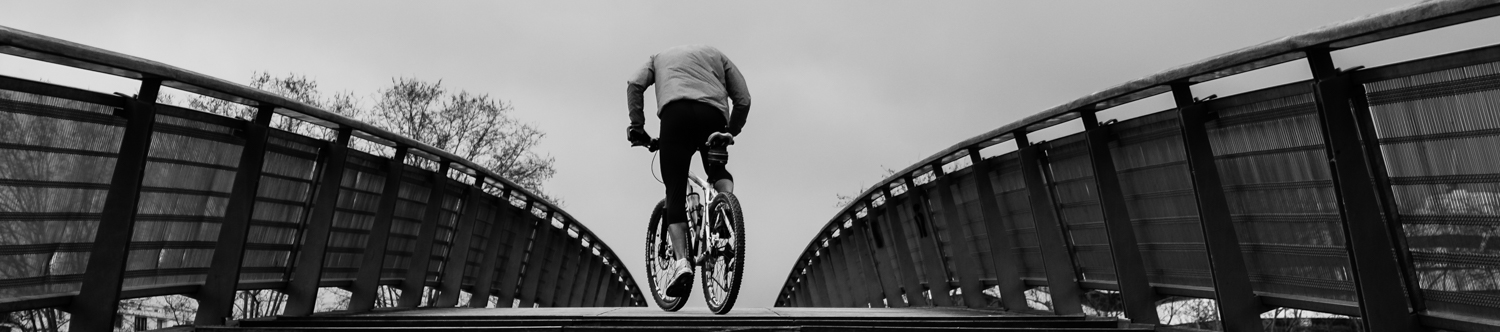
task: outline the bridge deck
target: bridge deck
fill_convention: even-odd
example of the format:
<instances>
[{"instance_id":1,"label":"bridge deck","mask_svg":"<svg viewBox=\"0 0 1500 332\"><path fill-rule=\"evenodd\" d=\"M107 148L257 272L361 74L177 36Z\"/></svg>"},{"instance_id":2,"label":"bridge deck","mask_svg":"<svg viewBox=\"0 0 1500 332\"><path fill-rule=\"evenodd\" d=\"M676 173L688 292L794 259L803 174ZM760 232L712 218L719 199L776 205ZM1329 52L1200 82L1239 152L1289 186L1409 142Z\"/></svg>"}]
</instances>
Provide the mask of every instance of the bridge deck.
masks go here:
<instances>
[{"instance_id":1,"label":"bridge deck","mask_svg":"<svg viewBox=\"0 0 1500 332\"><path fill-rule=\"evenodd\" d=\"M1118 321L1107 319L1091 319L1081 316L1032 315L992 310L961 308L739 308L726 315L715 315L701 308L692 308L677 312L664 312L655 308L515 308L481 309L459 308L424 309L353 314L330 313L308 317L279 317L274 319L244 321L235 327L198 327L197 331L306 331L361 330L418 331L424 330L563 331L614 331L631 330L654 331L668 330L677 331L867 331L875 330L963 331L1146 331L1150 328L1123 329Z\"/></svg>"},{"instance_id":2,"label":"bridge deck","mask_svg":"<svg viewBox=\"0 0 1500 332\"><path fill-rule=\"evenodd\" d=\"M343 317L437 317L448 319L464 317L473 318L573 317L664 318L707 317L738 318L826 318L849 317L874 318L932 318L955 317L1017 317L1056 318L1055 316L1043 316L1019 314L1005 311L948 307L916 308L736 308L726 315L715 315L703 308L685 308L677 312L667 312L651 307L594 307L590 308L439 308L348 315Z\"/></svg>"}]
</instances>

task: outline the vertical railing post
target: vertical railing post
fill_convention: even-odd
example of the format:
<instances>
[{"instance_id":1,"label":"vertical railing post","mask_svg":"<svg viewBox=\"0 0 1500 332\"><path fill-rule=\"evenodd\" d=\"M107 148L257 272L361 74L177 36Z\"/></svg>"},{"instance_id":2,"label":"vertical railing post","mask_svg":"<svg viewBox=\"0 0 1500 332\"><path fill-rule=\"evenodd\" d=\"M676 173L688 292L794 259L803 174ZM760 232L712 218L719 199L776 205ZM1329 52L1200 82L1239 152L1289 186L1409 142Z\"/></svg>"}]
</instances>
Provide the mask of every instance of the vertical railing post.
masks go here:
<instances>
[{"instance_id":1,"label":"vertical railing post","mask_svg":"<svg viewBox=\"0 0 1500 332\"><path fill-rule=\"evenodd\" d=\"M551 222L558 217L557 212L550 208L541 228L547 229L549 235L553 238L549 245L547 260L546 274L541 276L537 301L544 307L556 307L555 298L564 253L566 252L568 238L566 231L568 225L564 220L560 229L552 226Z\"/></svg>"},{"instance_id":2,"label":"vertical railing post","mask_svg":"<svg viewBox=\"0 0 1500 332\"><path fill-rule=\"evenodd\" d=\"M811 279L810 275L804 273L800 275L801 282L798 287L794 295L797 300L797 307L815 307L815 304L810 293L810 289Z\"/></svg>"},{"instance_id":3,"label":"vertical railing post","mask_svg":"<svg viewBox=\"0 0 1500 332\"><path fill-rule=\"evenodd\" d=\"M231 317L241 268L245 244L249 230L264 164L270 125L275 106L263 104L258 108L254 120L245 122L243 130L244 143L229 202L226 208L208 273L204 284L193 297L199 302L194 325L221 325Z\"/></svg>"},{"instance_id":4,"label":"vertical railing post","mask_svg":"<svg viewBox=\"0 0 1500 332\"><path fill-rule=\"evenodd\" d=\"M891 266L892 262L887 261L882 264L881 260L889 256L884 254L888 247L883 246L884 242L874 242L885 240L876 238L874 227L878 227L878 214L868 200L856 202L864 206L866 213L865 218L854 217L854 227L861 236L861 250L868 257L867 268L878 276L881 288L872 300L872 304L879 303L879 299L884 299L883 306L895 308L906 307L906 303L901 297L899 279L894 275L895 271Z\"/></svg>"},{"instance_id":5,"label":"vertical railing post","mask_svg":"<svg viewBox=\"0 0 1500 332\"><path fill-rule=\"evenodd\" d=\"M1248 270L1242 256L1238 237L1229 212L1229 207L1221 183L1212 147L1204 125L1208 120L1207 108L1195 102L1190 89L1187 84L1173 84L1172 91L1178 110L1184 148L1192 176L1206 249L1209 259L1219 311L1224 330L1229 332L1248 331L1260 331L1262 327L1259 317L1261 304L1253 293L1253 289L1248 277Z\"/></svg>"},{"instance_id":6,"label":"vertical railing post","mask_svg":"<svg viewBox=\"0 0 1500 332\"><path fill-rule=\"evenodd\" d=\"M156 101L162 81L156 78L146 78L141 80L141 86L137 98L126 101L128 116L111 179L110 188L105 200L85 272L81 280L81 290L66 310L72 314L71 329L85 331L106 331L112 327L120 296L135 222L135 218L155 124Z\"/></svg>"},{"instance_id":7,"label":"vertical railing post","mask_svg":"<svg viewBox=\"0 0 1500 332\"><path fill-rule=\"evenodd\" d=\"M562 257L559 261L559 277L556 279L558 284L552 301L554 307L570 307L569 301L575 285L577 268L580 262L578 255L581 251L581 238L572 238L566 234L571 224L563 229ZM574 267L570 272L563 272L562 269L567 267L564 262Z\"/></svg>"},{"instance_id":8,"label":"vertical railing post","mask_svg":"<svg viewBox=\"0 0 1500 332\"><path fill-rule=\"evenodd\" d=\"M1023 264L1014 250L1014 246L1002 220L999 206L990 176L992 161L982 159L979 149L971 148L969 152L973 170L973 181L975 181L984 227L986 227L994 265L1001 302L1007 310L1019 310L1028 308L1024 293L1026 289L1020 270Z\"/></svg>"},{"instance_id":9,"label":"vertical railing post","mask_svg":"<svg viewBox=\"0 0 1500 332\"><path fill-rule=\"evenodd\" d=\"M615 272L613 272L613 262L608 258L604 258L604 261L598 261L598 280L598 284L594 293L594 306L609 306L609 283L610 279L615 278ZM606 251L599 251L605 257L611 257Z\"/></svg>"},{"instance_id":10,"label":"vertical railing post","mask_svg":"<svg viewBox=\"0 0 1500 332\"><path fill-rule=\"evenodd\" d=\"M520 286L520 307L532 307L536 305L537 301L539 283L542 276L541 272L545 265L546 257L551 249L551 230L550 219L543 219L535 216L532 210L526 211L528 219L534 220L531 228L533 232L530 252L526 259L523 280ZM535 204L527 206L533 210Z\"/></svg>"},{"instance_id":11,"label":"vertical railing post","mask_svg":"<svg viewBox=\"0 0 1500 332\"><path fill-rule=\"evenodd\" d=\"M504 243L509 243L512 239L502 239L505 235L507 229L511 226L509 222L509 203L503 198L497 199L493 197L487 197L486 200L498 201L493 212L490 230L487 243L476 274L475 283L472 289L473 293L468 306L472 308L486 308L494 290L493 286L500 253Z\"/></svg>"},{"instance_id":12,"label":"vertical railing post","mask_svg":"<svg viewBox=\"0 0 1500 332\"><path fill-rule=\"evenodd\" d=\"M1097 187L1097 193L1107 232L1119 290L1123 299L1126 317L1133 323L1159 324L1155 303L1156 295L1149 282L1129 214L1109 145L1112 134L1110 128L1100 126L1094 110L1090 108L1079 110L1080 120L1084 125L1089 154Z\"/></svg>"},{"instance_id":13,"label":"vertical railing post","mask_svg":"<svg viewBox=\"0 0 1500 332\"><path fill-rule=\"evenodd\" d=\"M897 267L902 273L904 293L907 306L930 306L929 302L923 294L924 288L918 279L915 271L919 268L913 261L910 248L905 237L906 231L900 220L901 201L911 198L913 188L908 186L904 197L900 199L891 194L890 185L883 185L882 190L886 198L884 205L884 229L888 230L888 236L893 244L892 253L896 258Z\"/></svg>"},{"instance_id":14,"label":"vertical railing post","mask_svg":"<svg viewBox=\"0 0 1500 332\"><path fill-rule=\"evenodd\" d=\"M1307 50L1307 59L1314 75L1319 118L1322 122L1326 153L1333 174L1343 229L1361 315L1369 331L1410 331L1419 329L1413 312L1409 310L1409 298L1399 291L1405 287L1396 258L1398 254L1390 229L1382 215L1382 203L1377 194L1383 189L1375 187L1375 174L1368 162L1372 159L1365 153L1379 149L1366 149L1364 144L1378 145L1378 141L1366 141L1361 144L1361 126L1355 116L1353 98L1362 98L1352 93L1354 83L1348 75L1341 75L1326 49Z\"/></svg>"},{"instance_id":15,"label":"vertical railing post","mask_svg":"<svg viewBox=\"0 0 1500 332\"><path fill-rule=\"evenodd\" d=\"M1028 193L1037 237L1043 260L1045 273L1048 281L1048 287L1055 314L1064 315L1072 315L1083 314L1081 301L1082 291L1076 280L1077 275L1075 264L1059 219L1056 214L1056 207L1043 170L1045 166L1041 148L1031 145L1023 129L1012 133L1017 146L1020 150L1021 170Z\"/></svg>"},{"instance_id":16,"label":"vertical railing post","mask_svg":"<svg viewBox=\"0 0 1500 332\"><path fill-rule=\"evenodd\" d=\"M911 213L912 227L917 228L918 234L917 240L920 253L924 257L922 266L926 269L927 285L931 297L930 302L936 306L951 306L952 302L950 297L951 287L948 281L948 275L940 249L940 241L927 207L928 193L924 187L916 185L911 174L903 178L908 189L906 193L908 199L903 201L902 207ZM924 232L928 236L919 236Z\"/></svg>"},{"instance_id":17,"label":"vertical railing post","mask_svg":"<svg viewBox=\"0 0 1500 332\"><path fill-rule=\"evenodd\" d=\"M582 294L578 302L578 306L587 307L595 306L594 302L597 292L597 281L600 277L600 258L592 253L599 244L591 242L590 247L585 249L584 255L586 271L582 280L583 285ZM593 241L598 241L596 236Z\"/></svg>"},{"instance_id":18,"label":"vertical railing post","mask_svg":"<svg viewBox=\"0 0 1500 332\"><path fill-rule=\"evenodd\" d=\"M567 302L569 307L582 307L584 295L587 290L587 284L589 269L589 260L593 257L588 247L583 246L581 242L577 246L578 254L578 259L576 260L574 277L572 281L570 289L569 298ZM580 240L584 239L585 234L580 234Z\"/></svg>"},{"instance_id":19,"label":"vertical railing post","mask_svg":"<svg viewBox=\"0 0 1500 332\"><path fill-rule=\"evenodd\" d=\"M438 297L432 307L453 307L457 305L461 289L462 278L467 265L468 257L471 251L473 235L475 227L478 222L479 206L483 197L488 196L483 191L484 181L483 177L476 174L473 182L465 191L461 215L455 225L455 231L445 263L439 277Z\"/></svg>"},{"instance_id":20,"label":"vertical railing post","mask_svg":"<svg viewBox=\"0 0 1500 332\"><path fill-rule=\"evenodd\" d=\"M385 259L391 227L404 176L406 158L409 148L398 145L391 160L387 160L387 167L382 192L375 216L371 225L370 231L353 284L350 288L349 312L364 312L373 309L379 297L379 282Z\"/></svg>"},{"instance_id":21,"label":"vertical railing post","mask_svg":"<svg viewBox=\"0 0 1500 332\"><path fill-rule=\"evenodd\" d=\"M866 224L852 211L847 217L851 224L846 230L846 236L852 245L850 249L851 257L856 265L855 269L863 276L860 281L862 285L861 302L869 304L869 307L883 307L881 300L881 291L884 287L882 279L874 265L872 252L868 245L864 229Z\"/></svg>"},{"instance_id":22,"label":"vertical railing post","mask_svg":"<svg viewBox=\"0 0 1500 332\"><path fill-rule=\"evenodd\" d=\"M983 293L983 285L980 279L981 267L977 254L970 251L967 245L968 235L960 225L967 223L962 221L953 192L956 188L951 178L944 170L941 159L931 165L936 179L935 187L938 192L938 200L943 210L952 250L951 255L956 260L954 264L957 270L961 292L966 306L972 308L980 308L988 305Z\"/></svg>"},{"instance_id":23,"label":"vertical railing post","mask_svg":"<svg viewBox=\"0 0 1500 332\"><path fill-rule=\"evenodd\" d=\"M616 273L609 278L609 290L606 295L606 301L605 299L606 306L622 306L624 302L622 301L625 297L626 290L624 288L622 282L615 278L621 278L620 274Z\"/></svg>"},{"instance_id":24,"label":"vertical railing post","mask_svg":"<svg viewBox=\"0 0 1500 332\"><path fill-rule=\"evenodd\" d=\"M508 308L517 305L515 301L519 293L518 287L522 277L522 269L526 259L526 253L532 242L529 213L531 206L529 202L522 207L516 207L509 202L516 192L508 190L506 196L502 203L501 210L508 211L511 217L506 218L507 226L511 231L510 246L504 265L498 272L500 276L497 302L497 307L504 307Z\"/></svg>"},{"instance_id":25,"label":"vertical railing post","mask_svg":"<svg viewBox=\"0 0 1500 332\"><path fill-rule=\"evenodd\" d=\"M315 308L324 262L326 248L331 232L339 197L348 154L348 146L352 132L352 127L339 128L335 140L330 143L316 192L315 203L303 229L303 241L298 250L294 269L285 289L287 301L283 314L289 316L304 316L312 314Z\"/></svg>"},{"instance_id":26,"label":"vertical railing post","mask_svg":"<svg viewBox=\"0 0 1500 332\"><path fill-rule=\"evenodd\" d=\"M828 267L831 272L832 289L834 293L833 297L834 301L832 306L837 307L849 307L853 306L854 298L852 290L854 284L850 275L850 271L846 262L843 256L843 248L842 234L838 237L833 237L833 231L829 231L828 236L829 245L826 249L824 254ZM838 230L839 226L835 225L834 229Z\"/></svg>"},{"instance_id":27,"label":"vertical railing post","mask_svg":"<svg viewBox=\"0 0 1500 332\"><path fill-rule=\"evenodd\" d=\"M835 267L840 269L845 285L844 307L865 307L862 289L864 285L859 271L857 259L852 257L853 251L852 236L848 229L843 227L842 218L834 220L834 228L839 230L839 234L837 248L831 252L835 254L836 263Z\"/></svg>"},{"instance_id":28,"label":"vertical railing post","mask_svg":"<svg viewBox=\"0 0 1500 332\"><path fill-rule=\"evenodd\" d=\"M438 227L442 214L448 178L447 174L450 168L450 162L446 160L438 160L438 170L430 176L429 194L425 205L423 222L419 229L417 241L410 258L410 264L401 284L401 296L398 302L398 308L414 308L421 304L424 294L428 271L431 261L432 251L438 232Z\"/></svg>"},{"instance_id":29,"label":"vertical railing post","mask_svg":"<svg viewBox=\"0 0 1500 332\"><path fill-rule=\"evenodd\" d=\"M818 290L814 294L817 307L832 307L836 306L836 299L837 293L830 266L825 248L821 247L821 244L815 244L815 248L811 253L813 267L818 271L814 276L814 289Z\"/></svg>"}]
</instances>

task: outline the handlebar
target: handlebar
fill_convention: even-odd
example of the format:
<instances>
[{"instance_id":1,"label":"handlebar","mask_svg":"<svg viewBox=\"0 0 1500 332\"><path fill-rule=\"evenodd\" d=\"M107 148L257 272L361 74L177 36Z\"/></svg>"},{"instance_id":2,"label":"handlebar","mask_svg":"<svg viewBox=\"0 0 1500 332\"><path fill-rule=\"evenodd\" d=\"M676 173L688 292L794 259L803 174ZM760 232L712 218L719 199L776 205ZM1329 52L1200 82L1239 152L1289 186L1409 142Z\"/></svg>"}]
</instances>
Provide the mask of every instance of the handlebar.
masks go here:
<instances>
[{"instance_id":1,"label":"handlebar","mask_svg":"<svg viewBox=\"0 0 1500 332\"><path fill-rule=\"evenodd\" d=\"M659 140L655 138L652 138L648 141L638 141L632 142L632 147L640 146L645 147L651 152L656 152L659 148Z\"/></svg>"}]
</instances>

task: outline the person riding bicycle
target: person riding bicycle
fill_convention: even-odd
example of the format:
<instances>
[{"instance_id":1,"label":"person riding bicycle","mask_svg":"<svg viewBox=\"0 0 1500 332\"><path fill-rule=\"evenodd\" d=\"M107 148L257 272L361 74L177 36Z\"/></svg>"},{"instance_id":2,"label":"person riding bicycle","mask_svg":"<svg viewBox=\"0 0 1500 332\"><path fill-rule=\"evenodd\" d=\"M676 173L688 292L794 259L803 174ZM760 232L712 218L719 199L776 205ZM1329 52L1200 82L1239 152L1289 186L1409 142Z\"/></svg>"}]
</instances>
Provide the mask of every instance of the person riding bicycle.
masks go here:
<instances>
[{"instance_id":1,"label":"person riding bicycle","mask_svg":"<svg viewBox=\"0 0 1500 332\"><path fill-rule=\"evenodd\" d=\"M688 291L692 283L693 266L687 259L686 216L685 205L687 180L693 153L703 152L705 172L716 191L733 192L733 177L722 164L708 162L705 143L732 144L744 125L752 101L744 78L731 60L718 49L705 45L684 45L670 48L652 56L628 81L627 98L630 124L627 129L627 139L634 145L645 145L652 139L644 129L643 92L654 83L660 124L658 145L660 149L660 168L666 192L666 210L664 222L668 225L668 238L678 259L673 263L671 284L665 289L668 296L679 296Z\"/></svg>"}]
</instances>

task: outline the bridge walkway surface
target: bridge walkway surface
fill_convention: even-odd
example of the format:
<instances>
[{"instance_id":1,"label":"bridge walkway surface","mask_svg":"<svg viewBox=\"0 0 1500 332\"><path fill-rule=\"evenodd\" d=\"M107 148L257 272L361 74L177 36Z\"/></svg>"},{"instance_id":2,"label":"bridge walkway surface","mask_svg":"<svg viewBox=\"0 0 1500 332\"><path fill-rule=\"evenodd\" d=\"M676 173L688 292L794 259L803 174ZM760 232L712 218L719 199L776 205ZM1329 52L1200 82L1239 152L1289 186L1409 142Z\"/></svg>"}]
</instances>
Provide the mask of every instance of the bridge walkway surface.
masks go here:
<instances>
[{"instance_id":1,"label":"bridge walkway surface","mask_svg":"<svg viewBox=\"0 0 1500 332\"><path fill-rule=\"evenodd\" d=\"M307 317L278 317L273 319L240 321L237 326L199 326L195 331L323 331L380 330L548 331L872 331L892 330L919 331L1152 331L1150 327L1130 326L1113 319L1090 318L1083 316L1030 315L994 310L960 308L742 308L722 316L689 308L679 312L664 312L658 309L637 307L615 308L438 308L342 315L326 314Z\"/></svg>"}]
</instances>

